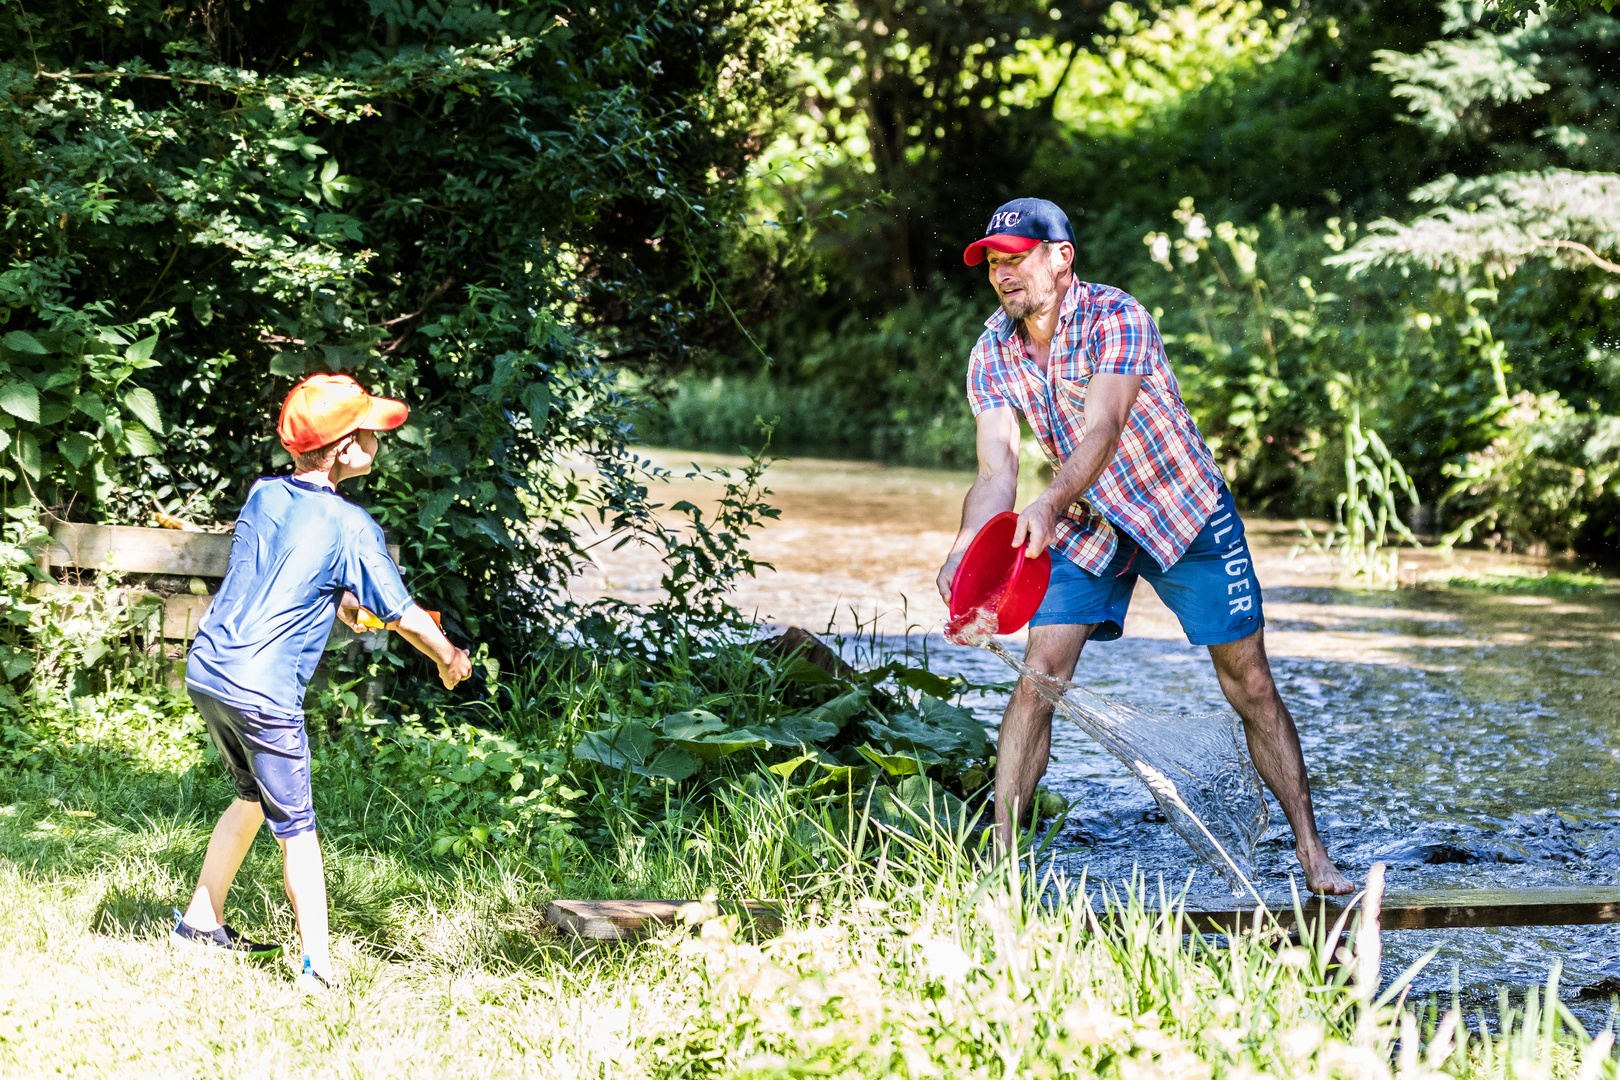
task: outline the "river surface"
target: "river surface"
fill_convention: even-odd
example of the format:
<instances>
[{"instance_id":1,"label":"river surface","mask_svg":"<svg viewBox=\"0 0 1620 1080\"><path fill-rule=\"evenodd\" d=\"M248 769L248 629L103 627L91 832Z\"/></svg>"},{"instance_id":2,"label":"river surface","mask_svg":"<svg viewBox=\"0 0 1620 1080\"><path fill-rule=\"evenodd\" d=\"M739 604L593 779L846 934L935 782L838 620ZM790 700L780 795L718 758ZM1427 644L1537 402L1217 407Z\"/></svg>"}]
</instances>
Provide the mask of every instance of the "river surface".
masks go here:
<instances>
[{"instance_id":1,"label":"river surface","mask_svg":"<svg viewBox=\"0 0 1620 1080\"><path fill-rule=\"evenodd\" d=\"M1299 726L1321 829L1339 866L1360 880L1375 861L1387 863L1390 891L1620 884L1620 592L1551 597L1427 585L1393 590L1347 586L1322 555L1291 554L1301 536L1298 523L1246 516L1267 615L1266 641L1275 676ZM947 644L939 633L946 612L932 579L952 540L970 474L803 460L774 465L767 478L783 517L758 533L751 550L777 567L740 587L735 601L764 621L826 632L855 660L869 650L926 652L931 668L982 683L1007 683L1013 673L986 650ZM1052 844L1070 875L1125 881L1135 869L1177 888L1193 873L1193 895L1224 894L1224 886L1162 821L1147 790L1120 763L1059 717L1045 783L1072 803ZM1553 961L1562 961L1563 999L1590 1028L1608 1022L1610 991L1620 991L1620 926L1386 933L1386 978L1434 947L1440 951L1417 981L1415 993L1449 993L1455 965L1466 1002L1494 1011L1497 987L1542 984ZM1172 711L1227 712L1205 649L1187 644L1173 616L1143 582L1137 589L1123 640L1087 646L1075 681L1143 707ZM656 591L657 563L628 547L601 556L600 573L579 580L576 591L647 600ZM1294 864L1291 832L1273 801L1272 822L1256 853L1262 891L1286 904ZM1504 562L1486 553L1459 553L1452 563L1424 550L1402 554L1402 578L1423 582L1459 566L1477 569ZM738 459L654 451L660 465L734 466ZM1008 692L996 688L967 701L993 728ZM713 491L704 481L673 482L668 503Z\"/></svg>"}]
</instances>

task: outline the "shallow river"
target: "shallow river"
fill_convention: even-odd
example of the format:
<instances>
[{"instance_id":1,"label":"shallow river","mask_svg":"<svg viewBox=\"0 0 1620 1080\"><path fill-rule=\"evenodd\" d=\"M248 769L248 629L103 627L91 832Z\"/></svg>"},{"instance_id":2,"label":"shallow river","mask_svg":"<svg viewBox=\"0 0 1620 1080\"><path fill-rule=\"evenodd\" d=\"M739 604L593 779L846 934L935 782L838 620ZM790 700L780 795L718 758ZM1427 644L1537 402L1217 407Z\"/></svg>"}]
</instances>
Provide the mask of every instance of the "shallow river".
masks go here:
<instances>
[{"instance_id":1,"label":"shallow river","mask_svg":"<svg viewBox=\"0 0 1620 1080\"><path fill-rule=\"evenodd\" d=\"M1339 866L1359 878L1375 860L1388 864L1390 890L1620 884L1620 597L1613 592L1557 598L1435 587L1376 590L1344 586L1321 556L1289 556L1300 536L1298 523L1247 519L1265 599L1266 639L1278 683L1298 722L1322 831ZM953 535L969 475L835 462L799 461L775 465L769 479L783 518L759 533L752 550L778 567L739 590L737 601L764 620L831 632L852 653L879 635L879 648L926 650L933 669L988 683L1011 679L1007 667L985 650L950 645L938 634L945 612L932 580ZM1059 718L1046 784L1073 804L1054 846L1071 875L1088 866L1093 878L1128 879L1134 868L1179 887L1196 870L1195 895L1225 890L1159 817L1149 793L1123 766ZM1386 977L1435 946L1440 948L1415 990L1446 992L1457 964L1466 1001L1494 1007L1496 985L1541 984L1555 959L1563 962L1564 1001L1590 1026L1606 1022L1610 988L1620 991L1620 926L1387 933ZM1163 710L1227 711L1204 649L1187 645L1175 620L1144 583L1138 586L1123 640L1087 646L1075 679L1097 691ZM602 558L602 575L579 582L579 590L645 599L657 584L656 564L626 548ZM1275 805L1257 858L1263 892L1286 901L1293 862L1291 831ZM1404 577L1434 577L1446 568L1432 552L1403 558ZM995 690L969 701L993 727L1007 693ZM701 484L679 480L668 501L704 492ZM677 467L694 456L655 451L658 462ZM1456 560L1476 568L1501 560L1477 553ZM736 460L697 454L700 465L734 464Z\"/></svg>"}]
</instances>

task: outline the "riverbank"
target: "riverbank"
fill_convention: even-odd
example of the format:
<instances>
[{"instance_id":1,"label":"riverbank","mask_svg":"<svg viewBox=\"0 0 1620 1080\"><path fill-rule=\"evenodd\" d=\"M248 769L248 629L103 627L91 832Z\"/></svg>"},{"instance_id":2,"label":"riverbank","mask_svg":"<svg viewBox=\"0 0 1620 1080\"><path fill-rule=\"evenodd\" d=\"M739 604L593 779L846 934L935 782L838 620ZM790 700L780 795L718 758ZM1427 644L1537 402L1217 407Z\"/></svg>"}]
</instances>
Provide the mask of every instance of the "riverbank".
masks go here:
<instances>
[{"instance_id":1,"label":"riverbank","mask_svg":"<svg viewBox=\"0 0 1620 1080\"><path fill-rule=\"evenodd\" d=\"M938 632L947 614L933 580L955 537L972 472L883 466L869 462L794 457L773 463L765 478L782 517L759 530L750 551L776 569L741 583L733 599L739 608L763 622L853 633L858 630L893 635ZM1508 597L1507 606L1562 614L1561 606L1620 594L1620 581L1573 569L1544 556L1510 555L1474 549L1442 550L1432 547L1399 549L1396 577L1378 579L1372 591L1461 587ZM1333 556L1309 550L1300 520L1244 515L1259 577L1265 589L1363 588L1363 583L1340 574ZM597 564L574 582L575 593L585 596L606 594L644 603L656 597L660 564L648 549L604 543L594 549ZM683 499L707 506L719 486L713 479L685 480L693 466L738 470L747 460L737 456L654 449L641 452L677 478L652 490L653 500L668 506ZM1128 636L1167 640L1181 637L1173 616L1144 582L1134 595ZM1279 645L1275 631L1267 636L1275 648L1316 647L1296 638ZM1268 602L1280 621L1300 612ZM1039 491L1027 478L1020 492L1021 503ZM1326 522L1305 522L1319 539L1326 533Z\"/></svg>"}]
</instances>

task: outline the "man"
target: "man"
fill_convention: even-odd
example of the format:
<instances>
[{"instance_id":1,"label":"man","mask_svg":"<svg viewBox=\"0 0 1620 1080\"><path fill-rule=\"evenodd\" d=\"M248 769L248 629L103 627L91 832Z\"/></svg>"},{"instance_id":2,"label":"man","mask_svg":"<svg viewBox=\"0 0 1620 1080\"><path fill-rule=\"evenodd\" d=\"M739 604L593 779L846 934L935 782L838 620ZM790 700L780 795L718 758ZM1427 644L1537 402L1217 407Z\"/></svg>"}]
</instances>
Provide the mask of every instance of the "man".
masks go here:
<instances>
[{"instance_id":1,"label":"man","mask_svg":"<svg viewBox=\"0 0 1620 1080\"><path fill-rule=\"evenodd\" d=\"M1232 498L1182 399L1152 316L1134 299L1116 288L1081 282L1074 276L1075 238L1065 213L1050 201L1025 198L1006 203L993 214L985 236L963 252L970 267L988 259L989 280L1001 303L970 356L968 394L977 422L978 476L965 498L961 529L937 582L948 603L951 579L971 539L988 519L1015 506L1021 414L1056 471L1052 483L1020 514L1013 542L1033 557L1049 546L1055 549L1049 590L1030 626L1025 660L1036 670L1063 681L1071 677L1085 642L1119 639L1135 582L1145 576L1179 619L1190 642L1208 646L1224 694L1243 720L1251 757L1294 829L1297 856L1313 893L1347 894L1354 886L1332 863L1316 829L1306 769L1293 719L1275 687L1264 646L1260 587ZM1022 680L1007 706L999 737L995 789L997 839L1008 850L1049 758L1052 709Z\"/></svg>"},{"instance_id":2,"label":"man","mask_svg":"<svg viewBox=\"0 0 1620 1080\"><path fill-rule=\"evenodd\" d=\"M249 941L224 923L225 896L262 823L266 820L283 853L285 886L304 946L299 982L307 991L321 992L333 985L323 864L312 801L309 747L303 721L303 698L336 616L354 628L361 605L434 661L446 689L470 675L470 655L449 643L427 611L415 605L387 551L381 530L365 511L338 495L336 484L369 473L379 449L376 432L399 427L409 412L402 402L370 395L348 375L314 375L292 388L277 422L279 438L294 460L294 474L256 481L237 519L226 577L201 621L187 661L186 685L238 793L212 833L196 891L172 932L176 942L259 957L280 955L281 947Z\"/></svg>"}]
</instances>

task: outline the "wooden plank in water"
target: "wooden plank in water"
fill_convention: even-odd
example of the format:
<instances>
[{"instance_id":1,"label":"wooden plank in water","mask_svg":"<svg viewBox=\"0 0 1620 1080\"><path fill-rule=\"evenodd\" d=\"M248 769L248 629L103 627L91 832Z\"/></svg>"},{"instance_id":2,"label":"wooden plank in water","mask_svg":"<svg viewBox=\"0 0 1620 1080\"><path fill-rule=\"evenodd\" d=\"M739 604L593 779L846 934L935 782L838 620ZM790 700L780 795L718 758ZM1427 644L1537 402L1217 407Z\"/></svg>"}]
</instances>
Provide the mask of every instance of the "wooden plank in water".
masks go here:
<instances>
[{"instance_id":1,"label":"wooden plank in water","mask_svg":"<svg viewBox=\"0 0 1620 1080\"><path fill-rule=\"evenodd\" d=\"M559 931L592 940L631 940L662 926L671 925L678 921L679 909L689 901L671 900L557 900L550 903L545 914L545 921ZM774 928L780 924L781 913L770 904L754 901L738 903L720 902L721 911L734 910L743 916L744 924L755 923Z\"/></svg>"},{"instance_id":2,"label":"wooden plank in water","mask_svg":"<svg viewBox=\"0 0 1620 1080\"><path fill-rule=\"evenodd\" d=\"M1390 892L1384 898L1379 915L1382 930L1448 929L1523 926L1583 925L1620 922L1620 888L1597 886L1462 890L1413 893ZM1188 903L1187 917L1200 931L1222 933L1253 926L1253 904L1245 906L1235 900L1229 905L1194 900ZM1302 903L1307 925L1323 918L1330 927L1343 910L1342 902L1312 898ZM1293 908L1279 906L1275 913L1284 929L1296 929Z\"/></svg>"}]
</instances>

